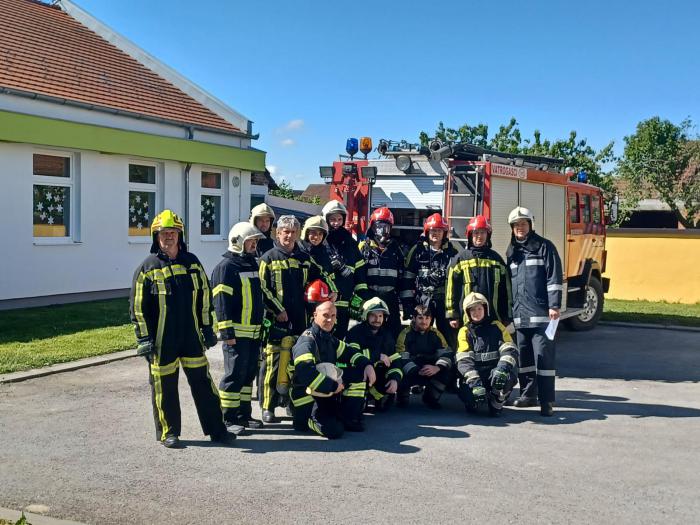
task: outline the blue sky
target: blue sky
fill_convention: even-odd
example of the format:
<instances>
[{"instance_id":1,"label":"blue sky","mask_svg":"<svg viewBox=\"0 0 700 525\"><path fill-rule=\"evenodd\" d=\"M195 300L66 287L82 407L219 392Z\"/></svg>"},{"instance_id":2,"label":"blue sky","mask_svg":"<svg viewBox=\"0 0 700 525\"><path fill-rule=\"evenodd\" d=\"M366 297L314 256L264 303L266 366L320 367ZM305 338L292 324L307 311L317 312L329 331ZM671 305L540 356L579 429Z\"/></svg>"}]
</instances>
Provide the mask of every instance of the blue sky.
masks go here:
<instances>
[{"instance_id":1,"label":"blue sky","mask_svg":"<svg viewBox=\"0 0 700 525\"><path fill-rule=\"evenodd\" d=\"M254 121L254 131L261 134L256 146L268 152L267 161L276 178L287 178L296 189L318 181L318 166L330 164L343 151L347 136L416 140L421 130L432 132L441 119L448 125L487 123L492 133L514 115L526 137L539 128L545 138L563 138L573 129L597 149L613 139L620 154L624 136L632 133L638 121L656 115L678 122L687 117L700 120L700 2L671 0L665 2L597 0L586 2L540 1L502 1L378 2L200 0L196 2L149 0L73 0L96 17Z\"/></svg>"}]
</instances>

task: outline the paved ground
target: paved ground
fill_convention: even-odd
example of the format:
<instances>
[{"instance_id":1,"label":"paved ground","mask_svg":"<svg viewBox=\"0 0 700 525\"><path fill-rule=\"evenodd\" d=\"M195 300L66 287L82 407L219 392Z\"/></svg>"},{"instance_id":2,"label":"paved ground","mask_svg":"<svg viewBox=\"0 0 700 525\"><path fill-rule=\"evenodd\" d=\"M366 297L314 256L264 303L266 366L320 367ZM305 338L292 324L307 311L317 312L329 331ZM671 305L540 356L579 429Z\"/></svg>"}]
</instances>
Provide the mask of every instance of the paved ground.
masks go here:
<instances>
[{"instance_id":1,"label":"paved ground","mask_svg":"<svg viewBox=\"0 0 700 525\"><path fill-rule=\"evenodd\" d=\"M0 385L0 506L19 509L31 504L46 505L50 516L90 523L343 523L441 523L445 522L556 523L693 523L700 513L700 454L700 333L609 327L601 327L587 334L562 332L559 342L558 405L554 419L542 419L536 411L510 409L498 420L467 417L452 396L439 414L425 409L415 399L410 409L368 418L368 431L333 442L293 433L288 422L268 427L258 435L239 439L237 447L229 450L202 440L184 376L181 385L186 450L166 450L154 441L145 363L134 359L13 384ZM215 380L221 373L220 350L209 351Z\"/></svg>"}]
</instances>

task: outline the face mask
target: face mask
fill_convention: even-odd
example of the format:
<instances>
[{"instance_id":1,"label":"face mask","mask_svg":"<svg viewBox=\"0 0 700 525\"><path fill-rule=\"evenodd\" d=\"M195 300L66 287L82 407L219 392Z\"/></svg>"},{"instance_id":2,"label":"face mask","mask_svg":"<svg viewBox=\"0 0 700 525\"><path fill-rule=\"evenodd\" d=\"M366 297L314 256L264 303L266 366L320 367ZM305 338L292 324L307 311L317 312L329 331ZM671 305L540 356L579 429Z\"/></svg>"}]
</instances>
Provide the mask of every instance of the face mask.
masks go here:
<instances>
[{"instance_id":1,"label":"face mask","mask_svg":"<svg viewBox=\"0 0 700 525\"><path fill-rule=\"evenodd\" d=\"M383 222L379 222L374 225L374 229L375 235L380 241L384 242L388 240L390 236L391 230L391 226L387 223Z\"/></svg>"}]
</instances>

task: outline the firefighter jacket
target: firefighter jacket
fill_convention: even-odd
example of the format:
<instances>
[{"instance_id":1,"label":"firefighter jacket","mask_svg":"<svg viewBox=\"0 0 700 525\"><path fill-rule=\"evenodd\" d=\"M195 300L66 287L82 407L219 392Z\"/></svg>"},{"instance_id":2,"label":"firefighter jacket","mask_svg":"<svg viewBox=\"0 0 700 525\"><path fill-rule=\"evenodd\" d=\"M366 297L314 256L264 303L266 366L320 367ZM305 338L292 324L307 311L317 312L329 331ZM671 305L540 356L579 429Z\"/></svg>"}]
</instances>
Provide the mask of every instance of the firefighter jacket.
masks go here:
<instances>
[{"instance_id":1,"label":"firefighter jacket","mask_svg":"<svg viewBox=\"0 0 700 525\"><path fill-rule=\"evenodd\" d=\"M334 280L334 274L329 253L329 249L327 244L325 241L316 246L307 241L301 240L297 242L300 250L308 255L315 264L330 278Z\"/></svg>"},{"instance_id":2,"label":"firefighter jacket","mask_svg":"<svg viewBox=\"0 0 700 525\"><path fill-rule=\"evenodd\" d=\"M489 302L489 311L504 325L510 324L512 318L511 309L511 285L506 266L501 256L489 247L485 246L480 248L472 247L465 248L454 257L449 267L446 291L446 318L451 319L459 319L463 318L462 303L468 293L475 292L483 294Z\"/></svg>"},{"instance_id":3,"label":"firefighter jacket","mask_svg":"<svg viewBox=\"0 0 700 525\"><path fill-rule=\"evenodd\" d=\"M258 265L253 255L242 255L226 251L223 258L213 270L211 282L216 319L216 329L220 332L222 340L237 339L257 339L261 338L264 309L262 290L260 282Z\"/></svg>"},{"instance_id":4,"label":"firefighter jacket","mask_svg":"<svg viewBox=\"0 0 700 525\"><path fill-rule=\"evenodd\" d=\"M335 271L334 280L339 292L339 298L335 306L346 308L354 293L364 298L367 294L366 271L365 262L355 240L347 229L342 227L330 232L326 240L328 244L330 257L350 270L350 275L342 275L341 271Z\"/></svg>"},{"instance_id":5,"label":"firefighter jacket","mask_svg":"<svg viewBox=\"0 0 700 525\"><path fill-rule=\"evenodd\" d=\"M408 373L411 368L420 367L427 364L437 365L445 369L450 369L452 365L452 353L449 348L448 344L443 335L434 327L425 332L420 332L414 329L412 322L409 326L405 327L399 335L396 344L396 352L401 355L401 364L404 374ZM412 362L415 366L411 367Z\"/></svg>"},{"instance_id":6,"label":"firefighter jacket","mask_svg":"<svg viewBox=\"0 0 700 525\"><path fill-rule=\"evenodd\" d=\"M537 327L549 323L549 309L561 309L563 288L562 281L562 267L560 258L554 245L548 240L532 232L523 243L516 242L514 235L507 251L507 260L509 267L513 297L513 321L516 328Z\"/></svg>"},{"instance_id":7,"label":"firefighter jacket","mask_svg":"<svg viewBox=\"0 0 700 525\"><path fill-rule=\"evenodd\" d=\"M444 304L445 296L445 286L450 262L457 253L456 249L445 239L440 251L433 250L425 237L421 236L418 243L413 246L406 257L400 296L405 311L412 311L414 304L427 304L431 299Z\"/></svg>"},{"instance_id":8,"label":"firefighter jacket","mask_svg":"<svg viewBox=\"0 0 700 525\"><path fill-rule=\"evenodd\" d=\"M181 249L174 260L169 259L167 255L160 251L147 257L135 272L132 285L130 301L130 315L135 327L136 336L139 341L152 340L158 350L165 347L198 346L204 349L204 343L200 330L204 328L212 328L211 293L208 279L198 258L193 254Z\"/></svg>"},{"instance_id":9,"label":"firefighter jacket","mask_svg":"<svg viewBox=\"0 0 700 525\"><path fill-rule=\"evenodd\" d=\"M474 386L483 374L498 366L503 366L509 372L518 366L518 351L505 327L498 321L486 317L479 323L470 322L461 328L458 334L458 347L456 355L456 366L460 376L464 377L470 387Z\"/></svg>"},{"instance_id":10,"label":"firefighter jacket","mask_svg":"<svg viewBox=\"0 0 700 525\"><path fill-rule=\"evenodd\" d=\"M376 294L383 294L398 293L400 284L403 274L403 258L398 244L395 240L391 239L385 248L381 249L378 243L373 239L365 239L359 244L359 248L365 262L366 274L366 281L369 291L368 296L370 297Z\"/></svg>"},{"instance_id":11,"label":"firefighter jacket","mask_svg":"<svg viewBox=\"0 0 700 525\"><path fill-rule=\"evenodd\" d=\"M392 365L388 370L386 376L388 380L394 379L398 381L402 380L403 374L401 367L401 355L396 350L395 341L388 326L382 326L375 335L370 326L365 320L350 329L345 337L345 341L349 344L354 344L364 351L368 352L369 359L371 364L379 363L381 354L388 356L391 361Z\"/></svg>"},{"instance_id":12,"label":"firefighter jacket","mask_svg":"<svg viewBox=\"0 0 700 525\"><path fill-rule=\"evenodd\" d=\"M276 244L275 246L261 257L259 264L259 274L266 308L275 316L286 310L291 325L292 335L300 335L308 325L307 315L304 300L305 287L310 282L316 279L322 279L327 283L331 291L337 291L332 279L305 253L296 245L290 254Z\"/></svg>"},{"instance_id":13,"label":"firefighter jacket","mask_svg":"<svg viewBox=\"0 0 700 525\"><path fill-rule=\"evenodd\" d=\"M303 332L292 349L293 375L293 386L307 388L325 394L334 392L338 388L338 383L317 370L316 365L320 363L330 363L343 368L350 366L362 369L371 362L366 351L362 352L356 344L349 344L338 339L332 334L321 329L315 322Z\"/></svg>"},{"instance_id":14,"label":"firefighter jacket","mask_svg":"<svg viewBox=\"0 0 700 525\"><path fill-rule=\"evenodd\" d=\"M256 254L259 259L263 255L268 251L273 248L275 244L271 236L271 229L267 232L263 233L264 237L258 240L256 250Z\"/></svg>"}]
</instances>

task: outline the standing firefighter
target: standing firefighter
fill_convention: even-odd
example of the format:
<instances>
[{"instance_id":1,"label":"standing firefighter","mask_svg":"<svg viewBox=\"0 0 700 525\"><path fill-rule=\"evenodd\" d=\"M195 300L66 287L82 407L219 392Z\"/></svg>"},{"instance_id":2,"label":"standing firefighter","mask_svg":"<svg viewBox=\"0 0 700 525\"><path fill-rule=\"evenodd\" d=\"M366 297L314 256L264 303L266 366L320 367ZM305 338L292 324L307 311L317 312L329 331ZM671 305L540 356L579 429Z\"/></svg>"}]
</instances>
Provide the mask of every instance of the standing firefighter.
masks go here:
<instances>
[{"instance_id":1,"label":"standing firefighter","mask_svg":"<svg viewBox=\"0 0 700 525\"><path fill-rule=\"evenodd\" d=\"M490 318L487 298L479 293L472 292L464 299L465 325L459 330L459 344L456 355L456 364L459 380L458 395L465 405L467 412L474 413L488 413L493 416L499 415L506 400L517 382L517 370L518 356L517 349L505 327L498 321Z\"/></svg>"},{"instance_id":2,"label":"standing firefighter","mask_svg":"<svg viewBox=\"0 0 700 525\"><path fill-rule=\"evenodd\" d=\"M304 296L306 284L319 278L324 279L332 291L336 291L333 281L307 254L300 250L296 242L299 235L300 225L296 217L290 215L280 216L277 225L277 244L260 258L259 272L265 305L270 317L270 326L258 383L260 388L260 399L264 422L269 423L277 422L273 410L278 406L288 406L288 398L289 380L287 372L287 366L290 360L290 352L295 340L308 326L307 312L304 306Z\"/></svg>"},{"instance_id":3,"label":"standing firefighter","mask_svg":"<svg viewBox=\"0 0 700 525\"><path fill-rule=\"evenodd\" d=\"M252 384L258 370L264 308L257 263L255 257L257 244L264 235L248 222L239 222L229 232L229 247L223 258L215 268L212 275L212 285L217 324L217 329L223 342L224 374L218 387L226 426L235 434L241 434L245 428L257 429L262 427L262 422L252 418L251 405Z\"/></svg>"},{"instance_id":4,"label":"standing firefighter","mask_svg":"<svg viewBox=\"0 0 700 525\"><path fill-rule=\"evenodd\" d=\"M335 304L337 308L337 322L334 334L340 339L344 338L347 331L350 318L350 309L359 310L361 306L363 297L367 294L366 273L365 262L355 240L350 233L344 226L348 211L342 203L332 200L324 205L322 213L329 227L329 233L327 239L334 276L334 281L338 289L339 296Z\"/></svg>"},{"instance_id":5,"label":"standing firefighter","mask_svg":"<svg viewBox=\"0 0 700 525\"><path fill-rule=\"evenodd\" d=\"M151 227L153 239L151 253L135 271L130 298L130 311L138 342L137 354L145 357L149 364L153 408L157 439L167 448L180 448L181 418L178 390L179 365L183 366L195 403L204 434L210 436L213 442L229 443L236 437L227 431L223 421L217 390L210 376L205 350L218 342L212 328L212 316L210 311L211 293L207 277L198 258L187 250L184 240L184 226L182 220L170 210L165 210L156 216Z\"/></svg>"},{"instance_id":6,"label":"standing firefighter","mask_svg":"<svg viewBox=\"0 0 700 525\"><path fill-rule=\"evenodd\" d=\"M389 324L392 334L397 337L401 330L398 290L402 277L404 260L397 242L391 238L391 230L394 223L393 213L387 208L377 208L371 215L366 239L360 243L359 248L364 258L367 278L367 284L370 294L378 297L385 302L389 309Z\"/></svg>"},{"instance_id":7,"label":"standing firefighter","mask_svg":"<svg viewBox=\"0 0 700 525\"><path fill-rule=\"evenodd\" d=\"M339 340L331 333L336 322L336 307L321 292L321 287L312 287L308 298L311 303L318 303L313 314L313 323L299 338L292 350L294 371L291 395L293 406L293 425L296 431L306 431L311 430L322 436L332 439L341 437L344 431L363 431L364 427L361 420L365 391L365 380L373 385L375 379L374 372L367 357L355 345L351 345ZM349 371L359 370L360 382L349 382L345 377L343 371Z\"/></svg>"},{"instance_id":8,"label":"standing firefighter","mask_svg":"<svg viewBox=\"0 0 700 525\"><path fill-rule=\"evenodd\" d=\"M262 203L255 206L251 211L250 224L259 230L264 236L257 242L256 254L258 258L274 247L274 242L271 236L272 232L272 228L275 218L275 214L272 208L264 203Z\"/></svg>"},{"instance_id":9,"label":"standing firefighter","mask_svg":"<svg viewBox=\"0 0 700 525\"><path fill-rule=\"evenodd\" d=\"M545 334L548 323L559 318L563 291L561 262L554 244L534 232L534 217L528 208L516 207L509 215L508 219L512 229L512 236L507 255L513 293L513 318L520 357L519 381L520 385L520 396L513 405L517 407L537 406L538 398L542 416L552 416L555 397L555 344Z\"/></svg>"},{"instance_id":10,"label":"standing firefighter","mask_svg":"<svg viewBox=\"0 0 700 525\"><path fill-rule=\"evenodd\" d=\"M478 215L469 221L466 231L468 244L451 262L448 274L446 298L447 304L446 316L453 328L458 328L464 313L461 309L465 297L472 292L478 292L487 298L492 318L507 326L511 323L511 296L509 275L505 263L502 258L491 246L491 226L489 222L484 216Z\"/></svg>"},{"instance_id":11,"label":"standing firefighter","mask_svg":"<svg viewBox=\"0 0 700 525\"><path fill-rule=\"evenodd\" d=\"M410 318L415 306L421 304L429 306L434 313L437 328L446 338L451 347L456 347L456 331L450 325L445 313L445 286L450 262L457 252L455 248L449 243L448 235L449 227L440 214L436 212L425 220L423 234L417 243L410 250L406 258L402 285L401 298L405 320Z\"/></svg>"},{"instance_id":12,"label":"standing firefighter","mask_svg":"<svg viewBox=\"0 0 700 525\"><path fill-rule=\"evenodd\" d=\"M386 324L389 313L388 306L380 299L375 297L362 304L362 321L350 329L345 339L348 344L354 344L367 353L376 375L376 383L370 387L368 399L370 407L377 412L383 411L388 408L403 376L401 368L401 356L395 350L395 340Z\"/></svg>"}]
</instances>

